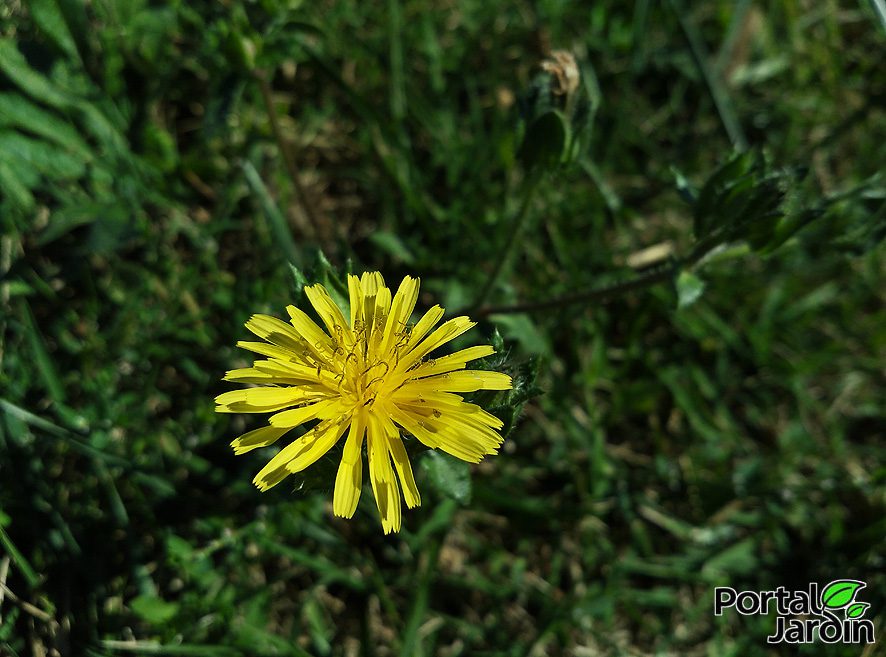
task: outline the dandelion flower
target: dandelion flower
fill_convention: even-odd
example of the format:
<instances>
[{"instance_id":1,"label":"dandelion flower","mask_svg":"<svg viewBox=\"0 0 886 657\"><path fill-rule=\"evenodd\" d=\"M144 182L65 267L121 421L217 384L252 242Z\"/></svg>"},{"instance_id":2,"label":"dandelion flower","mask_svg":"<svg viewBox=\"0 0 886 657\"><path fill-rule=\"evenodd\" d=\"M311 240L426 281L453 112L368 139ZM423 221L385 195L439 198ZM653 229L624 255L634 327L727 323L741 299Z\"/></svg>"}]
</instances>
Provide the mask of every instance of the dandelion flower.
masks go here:
<instances>
[{"instance_id":1,"label":"dandelion flower","mask_svg":"<svg viewBox=\"0 0 886 657\"><path fill-rule=\"evenodd\" d=\"M511 377L498 372L465 369L468 362L494 354L492 346L473 346L442 357L428 358L431 353L476 325L463 315L437 326L445 311L439 306L431 307L415 325L409 322L418 297L419 279L406 276L393 296L378 272L349 277L350 319L345 316L322 285L305 286L305 293L325 326L325 332L300 309L288 305L289 323L267 315L254 315L245 326L263 342L238 342L238 346L268 358L256 361L253 367L228 371L224 380L259 385L217 396L217 412L273 413L267 425L237 438L232 444L236 454L271 445L295 428L310 422L316 423L300 437L283 447L253 479L262 492L316 462L347 433L334 487L333 510L337 516L352 518L360 496L363 478L363 445L365 437L370 480L385 534L401 529L401 491L408 508L420 506L420 497L401 435L401 429L432 449L439 449L474 464L500 447L502 421L476 405L464 401L458 393L511 389Z\"/></svg>"}]
</instances>

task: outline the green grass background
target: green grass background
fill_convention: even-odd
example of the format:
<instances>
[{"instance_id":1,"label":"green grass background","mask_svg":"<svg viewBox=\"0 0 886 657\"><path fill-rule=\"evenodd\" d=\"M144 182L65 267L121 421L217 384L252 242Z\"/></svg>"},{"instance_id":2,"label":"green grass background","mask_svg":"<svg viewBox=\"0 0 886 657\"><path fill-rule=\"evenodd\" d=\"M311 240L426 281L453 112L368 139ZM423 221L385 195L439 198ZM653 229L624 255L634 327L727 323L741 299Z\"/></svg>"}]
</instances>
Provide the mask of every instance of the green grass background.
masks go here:
<instances>
[{"instance_id":1,"label":"green grass background","mask_svg":"<svg viewBox=\"0 0 886 657\"><path fill-rule=\"evenodd\" d=\"M12 655L529 655L874 655L877 647L767 647L774 619L712 614L713 587L723 585L757 590L857 577L880 635L886 632L886 421L886 276L883 166L886 161L886 27L874 1L559 2L403 1L372 2L71 0L7 0L0 5L0 582L0 653ZM527 181L518 164L518 100L550 48L568 48L580 61L595 110L580 161L546 173L527 209L524 232L488 302L499 305L562 295L630 275L629 255L665 242L682 255L694 245L692 209L680 196L681 179L697 187L744 144L764 149L772 170L787 171L784 208L813 209L815 218L771 253L744 248L741 241L695 271L706 287L695 303L681 306L670 281L607 300L487 317L471 335L476 343L502 333L510 367L537 368L540 395L529 402L500 455L465 471L415 464L424 506L406 513L401 534L384 537L368 489L352 522L331 517L331 480L294 492L288 482L262 495L250 483L268 451L234 458L228 442L261 420L212 412L224 371L248 362L234 346L252 312L283 314L286 303L305 304L288 263L311 272L319 244L337 271L381 270L392 284L406 273L422 276L421 305L469 306L505 244ZM273 132L260 80L266 79L280 126ZM305 198L300 198L281 152L281 141L291 156ZM319 223L321 239L312 238L309 214Z\"/></svg>"}]
</instances>

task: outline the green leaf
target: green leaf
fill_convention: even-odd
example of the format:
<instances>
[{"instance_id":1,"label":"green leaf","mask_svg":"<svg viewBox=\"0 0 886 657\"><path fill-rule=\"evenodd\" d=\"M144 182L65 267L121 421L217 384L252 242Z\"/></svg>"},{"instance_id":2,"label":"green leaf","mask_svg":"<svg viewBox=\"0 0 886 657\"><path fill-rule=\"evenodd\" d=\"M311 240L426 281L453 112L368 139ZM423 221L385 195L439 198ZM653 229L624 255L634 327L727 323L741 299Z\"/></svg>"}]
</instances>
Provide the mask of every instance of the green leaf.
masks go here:
<instances>
[{"instance_id":1,"label":"green leaf","mask_svg":"<svg viewBox=\"0 0 886 657\"><path fill-rule=\"evenodd\" d=\"M759 565L759 545L757 540L752 536L731 545L709 558L703 565L701 569L701 575L709 581L713 581L725 575L746 575L753 572Z\"/></svg>"},{"instance_id":2,"label":"green leaf","mask_svg":"<svg viewBox=\"0 0 886 657\"><path fill-rule=\"evenodd\" d=\"M32 352L33 362L42 378L50 397L56 401L64 401L65 397L64 387L55 366L55 360L50 356L39 328L28 304L23 301L24 311L24 317L27 324L27 332Z\"/></svg>"},{"instance_id":3,"label":"green leaf","mask_svg":"<svg viewBox=\"0 0 886 657\"><path fill-rule=\"evenodd\" d=\"M297 295L301 295L303 290L306 285L310 285L311 281L308 279L303 271L293 263L289 263L295 289Z\"/></svg>"},{"instance_id":4,"label":"green leaf","mask_svg":"<svg viewBox=\"0 0 886 657\"><path fill-rule=\"evenodd\" d=\"M148 623L155 625L159 625L172 619L178 612L178 604L167 602L157 596L149 595L141 595L134 599L130 603L130 607L133 612Z\"/></svg>"},{"instance_id":5,"label":"green leaf","mask_svg":"<svg viewBox=\"0 0 886 657\"><path fill-rule=\"evenodd\" d=\"M835 580L830 583L823 589L820 597L822 606L829 609L840 609L845 607L853 601L855 596L858 591L866 586L866 583L856 580L847 579L845 580Z\"/></svg>"},{"instance_id":6,"label":"green leaf","mask_svg":"<svg viewBox=\"0 0 886 657\"><path fill-rule=\"evenodd\" d=\"M403 242L398 235L387 231L376 231L371 234L369 239L375 247L389 255L396 261L407 264L413 263L416 257Z\"/></svg>"},{"instance_id":7,"label":"green leaf","mask_svg":"<svg viewBox=\"0 0 886 657\"><path fill-rule=\"evenodd\" d=\"M63 118L57 114L45 110L28 100L18 93L0 93L0 127L14 127L48 139L86 160L92 160L90 149L80 136L75 128Z\"/></svg>"},{"instance_id":8,"label":"green leaf","mask_svg":"<svg viewBox=\"0 0 886 657\"><path fill-rule=\"evenodd\" d=\"M676 280L676 286L678 297L678 308L684 308L689 306L699 299L705 288L705 282L692 272L684 270L678 276Z\"/></svg>"},{"instance_id":9,"label":"green leaf","mask_svg":"<svg viewBox=\"0 0 886 657\"><path fill-rule=\"evenodd\" d=\"M328 655L331 651L331 638L333 633L326 618L322 607L318 602L315 597L310 597L305 602L302 608L307 624L312 641L318 655Z\"/></svg>"},{"instance_id":10,"label":"green leaf","mask_svg":"<svg viewBox=\"0 0 886 657\"><path fill-rule=\"evenodd\" d=\"M79 55L75 44L64 18L55 0L30 0L29 7L31 17L42 32L60 49L71 58L78 59Z\"/></svg>"},{"instance_id":11,"label":"green leaf","mask_svg":"<svg viewBox=\"0 0 886 657\"><path fill-rule=\"evenodd\" d=\"M250 161L243 161L241 166L248 184L256 196L263 211L274 238L277 247L281 249L286 259L297 266L301 266L303 262L302 254L294 239L288 222L270 193L255 166Z\"/></svg>"},{"instance_id":12,"label":"green leaf","mask_svg":"<svg viewBox=\"0 0 886 657\"><path fill-rule=\"evenodd\" d=\"M495 314L490 316L491 321L495 322L496 326L500 326L505 337L516 342L529 354L546 356L552 354L552 348L548 337L531 317L525 314Z\"/></svg>"},{"instance_id":13,"label":"green leaf","mask_svg":"<svg viewBox=\"0 0 886 657\"><path fill-rule=\"evenodd\" d=\"M862 617L870 606L870 603L856 602L848 606L845 613L846 619L857 619Z\"/></svg>"},{"instance_id":14,"label":"green leaf","mask_svg":"<svg viewBox=\"0 0 886 657\"><path fill-rule=\"evenodd\" d=\"M30 587L36 587L40 580L39 577L34 569L12 541L1 525L0 527L0 546L3 550L10 558L13 564L16 566L27 581Z\"/></svg>"},{"instance_id":15,"label":"green leaf","mask_svg":"<svg viewBox=\"0 0 886 657\"><path fill-rule=\"evenodd\" d=\"M32 68L17 47L14 38L2 38L0 42L0 71L22 90L33 98L56 108L63 109L69 108L75 105L69 95L61 91L46 77Z\"/></svg>"},{"instance_id":16,"label":"green leaf","mask_svg":"<svg viewBox=\"0 0 886 657\"><path fill-rule=\"evenodd\" d=\"M29 188L29 185L24 182L19 175L20 171L11 165L0 160L0 188L2 188L5 197L11 200L15 207L24 212L28 212L33 209L35 202L34 196Z\"/></svg>"},{"instance_id":17,"label":"green leaf","mask_svg":"<svg viewBox=\"0 0 886 657\"><path fill-rule=\"evenodd\" d=\"M469 504L472 493L471 475L469 464L456 458L438 451L428 451L422 460L422 468L426 471L433 486L442 494L462 504Z\"/></svg>"},{"instance_id":18,"label":"green leaf","mask_svg":"<svg viewBox=\"0 0 886 657\"><path fill-rule=\"evenodd\" d=\"M527 128L520 150L520 158L526 170L531 170L537 167L548 168L556 167L566 155L566 149L569 141L570 129L569 125L561 113L557 111L550 111L536 118Z\"/></svg>"},{"instance_id":19,"label":"green leaf","mask_svg":"<svg viewBox=\"0 0 886 657\"><path fill-rule=\"evenodd\" d=\"M0 160L14 168L19 168L24 164L34 169L50 179L71 179L80 177L85 172L85 163L82 158L73 156L42 140L31 139L19 133L8 130L0 130Z\"/></svg>"}]
</instances>

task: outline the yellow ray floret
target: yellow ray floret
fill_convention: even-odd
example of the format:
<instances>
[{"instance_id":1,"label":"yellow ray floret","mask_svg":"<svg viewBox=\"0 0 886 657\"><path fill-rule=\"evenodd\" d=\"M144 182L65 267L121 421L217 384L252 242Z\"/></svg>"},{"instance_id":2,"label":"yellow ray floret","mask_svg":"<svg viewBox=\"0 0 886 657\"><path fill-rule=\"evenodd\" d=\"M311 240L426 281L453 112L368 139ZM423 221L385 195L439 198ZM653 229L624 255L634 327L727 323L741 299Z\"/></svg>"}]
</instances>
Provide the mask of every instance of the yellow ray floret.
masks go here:
<instances>
[{"instance_id":1,"label":"yellow ray floret","mask_svg":"<svg viewBox=\"0 0 886 657\"><path fill-rule=\"evenodd\" d=\"M509 390L512 378L499 372L465 369L468 363L492 355L495 349L487 345L470 347L439 357L431 354L476 325L467 317L455 317L438 326L445 312L439 306L432 307L414 324L410 322L418 299L419 279L406 276L393 295L379 272L366 272L360 277L348 275L349 311L341 309L322 285L305 286L305 293L323 328L296 306L288 306L289 323L267 315L253 315L245 326L262 341L240 341L238 346L266 358L255 361L252 367L229 370L224 380L258 386L224 393L216 398L217 412L271 413L269 424L238 437L232 444L236 455L272 445L289 431L302 434L279 451L253 479L259 489L266 490L315 463L346 435L334 487L333 512L349 519L356 511L363 482L363 446L365 441L370 483L385 533L399 531L402 521L401 496L409 509L422 504L401 432L434 449L440 449L468 462L479 462L486 455L495 454L502 443L502 421L458 394L484 390ZM313 422L307 430L297 428Z\"/></svg>"}]
</instances>

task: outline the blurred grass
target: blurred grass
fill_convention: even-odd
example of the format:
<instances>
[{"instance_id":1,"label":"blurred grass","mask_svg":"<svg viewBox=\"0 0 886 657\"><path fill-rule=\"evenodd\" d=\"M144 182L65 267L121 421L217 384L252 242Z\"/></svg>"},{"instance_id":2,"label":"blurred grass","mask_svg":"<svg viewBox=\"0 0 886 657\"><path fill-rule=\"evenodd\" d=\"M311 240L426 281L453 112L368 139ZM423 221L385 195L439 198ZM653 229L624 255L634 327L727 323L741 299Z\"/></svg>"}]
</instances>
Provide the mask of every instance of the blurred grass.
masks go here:
<instances>
[{"instance_id":1,"label":"blurred grass","mask_svg":"<svg viewBox=\"0 0 886 657\"><path fill-rule=\"evenodd\" d=\"M844 577L862 578L880 634L884 619L886 270L883 255L886 142L882 24L867 3L535 3L302 3L297 0L216 3L14 0L0 6L0 340L0 561L10 592L0 605L0 651L21 656L55 648L61 655L548 655L641 654L765 655L773 619L712 615L714 585L761 590ZM486 282L521 198L515 100L550 47L571 49L600 90L584 161L547 176L527 212L521 243L488 301L502 305L573 292L626 272L631 254L666 242L682 254L692 246L693 212L681 198L674 170L699 187L741 142L764 148L776 166L807 173L786 189L786 207L816 208L816 219L770 254L739 248L716 253L696 272L705 288L691 304L668 283L609 301L539 313L495 315L479 329L490 336L497 325L515 361L538 356L542 396L529 404L500 456L473 469L469 500L452 500L434 485L433 468L415 468L425 505L405 515L402 535L384 538L368 493L351 523L331 517L329 491L257 493L249 483L265 456L233 457L227 443L257 421L211 411L223 372L247 361L233 346L252 312L278 314L297 297L288 263L305 264L319 242L334 265L423 277L422 306L466 307ZM267 75L280 125L274 135L255 73ZM281 140L296 156L302 199L279 150ZM799 654L858 654L858 648L800 647ZM319 241L309 237L305 203L319 216Z\"/></svg>"}]
</instances>

